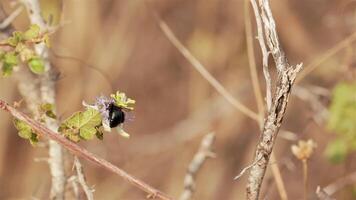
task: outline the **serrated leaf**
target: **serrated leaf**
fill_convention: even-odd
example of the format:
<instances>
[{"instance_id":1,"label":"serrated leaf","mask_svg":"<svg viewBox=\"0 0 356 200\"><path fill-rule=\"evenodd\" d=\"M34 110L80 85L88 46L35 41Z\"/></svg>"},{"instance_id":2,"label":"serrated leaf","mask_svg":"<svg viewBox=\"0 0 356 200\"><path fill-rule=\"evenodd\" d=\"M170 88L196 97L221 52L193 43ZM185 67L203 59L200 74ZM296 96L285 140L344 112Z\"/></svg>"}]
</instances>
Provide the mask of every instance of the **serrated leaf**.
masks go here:
<instances>
[{"instance_id":1,"label":"serrated leaf","mask_svg":"<svg viewBox=\"0 0 356 200\"><path fill-rule=\"evenodd\" d=\"M15 47L21 42L22 42L24 38L24 34L22 32L18 31L14 31L12 35L12 36L7 39L7 43L12 46Z\"/></svg>"},{"instance_id":2,"label":"serrated leaf","mask_svg":"<svg viewBox=\"0 0 356 200\"><path fill-rule=\"evenodd\" d=\"M2 69L2 73L3 77L7 77L11 75L13 71L13 66L11 65L9 65L5 63L3 63Z\"/></svg>"},{"instance_id":3,"label":"serrated leaf","mask_svg":"<svg viewBox=\"0 0 356 200\"><path fill-rule=\"evenodd\" d=\"M29 67L32 72L36 74L42 74L44 72L45 68L43 60L37 57L32 57L34 58L31 58L28 62Z\"/></svg>"},{"instance_id":4,"label":"serrated leaf","mask_svg":"<svg viewBox=\"0 0 356 200\"><path fill-rule=\"evenodd\" d=\"M31 25L29 29L26 31L25 32L23 35L24 39L27 40L31 40L38 37L40 33L40 27L38 25L34 24L35 25Z\"/></svg>"},{"instance_id":5,"label":"serrated leaf","mask_svg":"<svg viewBox=\"0 0 356 200\"><path fill-rule=\"evenodd\" d=\"M40 111L46 115L47 117L51 118L56 119L56 116L54 112L54 105L49 103L43 103L45 104L41 104L40 109Z\"/></svg>"},{"instance_id":6,"label":"serrated leaf","mask_svg":"<svg viewBox=\"0 0 356 200\"><path fill-rule=\"evenodd\" d=\"M95 127L89 126L83 126L80 130L80 135L83 139L88 140L93 139L96 134L97 131Z\"/></svg>"},{"instance_id":7,"label":"serrated leaf","mask_svg":"<svg viewBox=\"0 0 356 200\"><path fill-rule=\"evenodd\" d=\"M329 161L335 164L336 164L340 163L344 161L347 155L348 151L347 145L345 141L341 139L337 139L329 143L325 151L325 154Z\"/></svg>"},{"instance_id":8,"label":"serrated leaf","mask_svg":"<svg viewBox=\"0 0 356 200\"><path fill-rule=\"evenodd\" d=\"M31 127L26 123L23 121L16 119L14 119L13 122L15 127L18 131L18 135L22 138L26 139L30 139L32 137L33 131Z\"/></svg>"},{"instance_id":9,"label":"serrated leaf","mask_svg":"<svg viewBox=\"0 0 356 200\"><path fill-rule=\"evenodd\" d=\"M7 54L6 52L3 58L3 62L2 71L4 77L11 75L13 70L13 67L17 65L18 63L18 59L14 52L8 52Z\"/></svg>"},{"instance_id":10,"label":"serrated leaf","mask_svg":"<svg viewBox=\"0 0 356 200\"><path fill-rule=\"evenodd\" d=\"M10 65L17 65L18 63L18 59L15 53L13 52L7 52L9 53L5 53L4 58L4 63L6 63Z\"/></svg>"},{"instance_id":11,"label":"serrated leaf","mask_svg":"<svg viewBox=\"0 0 356 200\"><path fill-rule=\"evenodd\" d=\"M100 126L101 126L102 122L101 116L99 112L95 109L89 108L89 109L83 112L79 112L75 113L70 117L66 120L64 121L60 127L59 131L65 134L69 138L75 136L73 135L78 135L82 138L86 140L92 139L96 134L97 130L96 128Z\"/></svg>"}]
</instances>

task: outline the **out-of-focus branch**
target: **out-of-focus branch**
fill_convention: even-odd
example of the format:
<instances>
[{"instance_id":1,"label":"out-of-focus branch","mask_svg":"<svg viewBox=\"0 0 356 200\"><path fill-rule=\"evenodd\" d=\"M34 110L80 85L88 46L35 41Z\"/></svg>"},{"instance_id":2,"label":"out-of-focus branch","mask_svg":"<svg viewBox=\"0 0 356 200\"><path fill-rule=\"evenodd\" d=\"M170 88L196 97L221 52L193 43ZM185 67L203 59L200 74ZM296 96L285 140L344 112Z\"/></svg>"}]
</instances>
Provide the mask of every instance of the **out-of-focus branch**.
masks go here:
<instances>
[{"instance_id":1,"label":"out-of-focus branch","mask_svg":"<svg viewBox=\"0 0 356 200\"><path fill-rule=\"evenodd\" d=\"M14 117L25 122L39 135L55 141L67 149L74 154L95 164L121 177L126 181L149 194L149 197L156 197L160 198L164 200L173 200L162 192L154 188L142 181L137 178L132 176L123 170L109 162L88 151L77 144L70 141L61 135L51 130L37 121L32 119L28 116L19 111L2 100L0 100L0 109L8 112Z\"/></svg>"},{"instance_id":2,"label":"out-of-focus branch","mask_svg":"<svg viewBox=\"0 0 356 200\"><path fill-rule=\"evenodd\" d=\"M192 65L208 82L210 84L215 88L217 92L221 95L232 105L237 109L247 116L254 120L259 121L259 116L254 112L244 105L230 94L205 68L189 51L177 38L165 22L162 20L156 15L155 15L159 25L161 29L165 35L169 40L180 52Z\"/></svg>"},{"instance_id":3,"label":"out-of-focus branch","mask_svg":"<svg viewBox=\"0 0 356 200\"><path fill-rule=\"evenodd\" d=\"M354 33L344 39L331 48L326 51L325 53L314 60L304 68L306 69L302 71L298 77L296 81L298 83L302 80L309 74L313 71L324 62L332 56L334 55L348 46L353 42L355 42L356 38L356 32L354 32Z\"/></svg>"},{"instance_id":4,"label":"out-of-focus branch","mask_svg":"<svg viewBox=\"0 0 356 200\"><path fill-rule=\"evenodd\" d=\"M74 160L74 168L75 166L77 180L83 189L84 192L87 198L87 200L94 200L93 193L94 190L92 189L87 185L83 171L83 168L77 157L75 157Z\"/></svg>"},{"instance_id":5,"label":"out-of-focus branch","mask_svg":"<svg viewBox=\"0 0 356 200\"><path fill-rule=\"evenodd\" d=\"M331 197L331 196L346 186L353 184L356 182L356 172L352 172L352 173L345 176L339 179L323 188L320 188L320 186L317 187L316 193L319 199L322 200L334 200L336 199Z\"/></svg>"},{"instance_id":6,"label":"out-of-focus branch","mask_svg":"<svg viewBox=\"0 0 356 200\"><path fill-rule=\"evenodd\" d=\"M257 5L256 1L251 1L251 4L255 15L257 27L257 31L258 35L257 38L259 42L262 53L263 59L262 57L263 69L264 76L266 83L266 97L267 111L270 111L272 103L272 82L269 71L268 67L268 63L269 53L266 46L263 33L262 18L261 20L260 12Z\"/></svg>"},{"instance_id":7,"label":"out-of-focus branch","mask_svg":"<svg viewBox=\"0 0 356 200\"><path fill-rule=\"evenodd\" d=\"M9 16L0 23L0 30L6 29L14 20L23 10L23 7L21 6L19 7L12 12Z\"/></svg>"},{"instance_id":8,"label":"out-of-focus branch","mask_svg":"<svg viewBox=\"0 0 356 200\"><path fill-rule=\"evenodd\" d=\"M346 186L356 183L356 172L352 172L352 173L345 176L330 184L323 188L323 189L327 194L332 195L338 191Z\"/></svg>"},{"instance_id":9,"label":"out-of-focus branch","mask_svg":"<svg viewBox=\"0 0 356 200\"><path fill-rule=\"evenodd\" d=\"M71 187L73 191L74 197L75 199L80 200L81 200L81 194L79 190L78 184L78 180L77 176L74 175L72 176L67 179L67 183L72 185L71 186Z\"/></svg>"},{"instance_id":10,"label":"out-of-focus branch","mask_svg":"<svg viewBox=\"0 0 356 200\"><path fill-rule=\"evenodd\" d=\"M302 69L302 65L290 66L284 53L280 45L274 21L268 0L259 0L259 9L255 0L251 0L251 2L256 18L258 33L258 40L259 40L263 56L264 69L268 69L268 58L269 53L270 53L273 57L277 70L277 79L275 83L275 93L269 97L267 95L267 109L268 111L262 131L262 135L256 149L254 161L255 164L251 168L247 186L247 200L257 200L270 157L272 153L274 143L276 138L284 116L293 84L296 78L297 73ZM266 80L270 81L271 79L268 74L264 73ZM272 91L272 87L267 84L267 90ZM269 48L269 52L267 52L265 42ZM264 31L265 39L262 34ZM268 102L270 102L270 106L268 107Z\"/></svg>"},{"instance_id":11,"label":"out-of-focus branch","mask_svg":"<svg viewBox=\"0 0 356 200\"><path fill-rule=\"evenodd\" d=\"M49 143L49 165L52 178L51 191L50 197L54 199L60 200L64 199L64 193L66 181L65 173L64 168L64 164L63 151L61 146L54 141L50 140ZM41 56L44 62L45 70L44 74L40 78L40 91L41 103L49 103L55 105L55 81L53 75L53 70L50 62L49 55L49 51L44 43L40 43L35 45L35 51L37 55ZM46 24L41 15L40 5L38 0L21 0L27 11L31 24L35 24L39 26L43 30L47 30L48 28ZM58 121L48 118L45 121L46 126L53 131L56 131L58 128Z\"/></svg>"},{"instance_id":12,"label":"out-of-focus branch","mask_svg":"<svg viewBox=\"0 0 356 200\"><path fill-rule=\"evenodd\" d=\"M195 188L195 177L198 172L206 159L210 157L214 157L215 156L213 152L211 151L213 142L214 142L215 137L214 133L209 133L209 134L205 136L202 140L200 147L198 151L189 165L187 172L184 179L184 190L181 195L179 199L180 200L190 200L194 192Z\"/></svg>"},{"instance_id":13,"label":"out-of-focus branch","mask_svg":"<svg viewBox=\"0 0 356 200\"><path fill-rule=\"evenodd\" d=\"M260 117L260 122L258 123L262 124L263 123L264 111L265 107L263 102L264 102L262 95L261 89L258 77L257 69L255 59L255 57L252 33L253 32L252 27L251 19L249 9L249 0L245 0L244 3L244 13L245 21L244 19L245 27L246 41L247 47L248 59L251 79L256 101L257 103L258 113Z\"/></svg>"},{"instance_id":14,"label":"out-of-focus branch","mask_svg":"<svg viewBox=\"0 0 356 200\"><path fill-rule=\"evenodd\" d=\"M324 191L324 189L319 186L318 185L316 192L316 194L319 200L335 200L337 199L333 198L328 194Z\"/></svg>"}]
</instances>

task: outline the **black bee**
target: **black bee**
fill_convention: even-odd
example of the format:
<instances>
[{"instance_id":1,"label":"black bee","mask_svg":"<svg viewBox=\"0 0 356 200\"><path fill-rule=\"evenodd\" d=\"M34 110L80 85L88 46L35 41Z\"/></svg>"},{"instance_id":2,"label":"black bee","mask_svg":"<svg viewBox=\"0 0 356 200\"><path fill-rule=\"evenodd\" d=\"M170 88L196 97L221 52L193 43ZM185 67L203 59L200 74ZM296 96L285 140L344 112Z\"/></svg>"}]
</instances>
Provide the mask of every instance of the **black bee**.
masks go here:
<instances>
[{"instance_id":1,"label":"black bee","mask_svg":"<svg viewBox=\"0 0 356 200\"><path fill-rule=\"evenodd\" d=\"M109 124L110 128L112 128L116 127L121 124L125 121L125 114L121 107L116 106L114 103L110 103L107 109L109 112Z\"/></svg>"}]
</instances>

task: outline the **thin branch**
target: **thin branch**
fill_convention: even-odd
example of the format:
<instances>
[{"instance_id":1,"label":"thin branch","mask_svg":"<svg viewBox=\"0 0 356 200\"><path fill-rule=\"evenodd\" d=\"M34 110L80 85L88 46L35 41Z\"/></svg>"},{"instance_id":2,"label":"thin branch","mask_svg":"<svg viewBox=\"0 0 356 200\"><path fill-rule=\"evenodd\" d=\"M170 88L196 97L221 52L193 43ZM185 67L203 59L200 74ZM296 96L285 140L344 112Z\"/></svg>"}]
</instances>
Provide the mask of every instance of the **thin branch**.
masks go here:
<instances>
[{"instance_id":1,"label":"thin branch","mask_svg":"<svg viewBox=\"0 0 356 200\"><path fill-rule=\"evenodd\" d=\"M305 70L302 71L298 77L296 81L298 83L303 79L309 74L313 71L324 62L332 56L342 50L356 40L356 32L355 32L349 36L338 43L334 46L328 50L322 55L320 56L305 67Z\"/></svg>"},{"instance_id":2,"label":"thin branch","mask_svg":"<svg viewBox=\"0 0 356 200\"><path fill-rule=\"evenodd\" d=\"M317 196L319 200L335 200L337 199L333 198L328 194L324 191L324 189L319 186L318 185L316 192Z\"/></svg>"},{"instance_id":3,"label":"thin branch","mask_svg":"<svg viewBox=\"0 0 356 200\"><path fill-rule=\"evenodd\" d=\"M80 200L81 198L79 189L78 184L77 176L74 175L70 177L67 180L67 182L71 184L71 188L72 188L75 199Z\"/></svg>"},{"instance_id":4,"label":"thin branch","mask_svg":"<svg viewBox=\"0 0 356 200\"><path fill-rule=\"evenodd\" d=\"M200 147L198 151L195 155L189 166L186 174L184 180L184 190L181 195L179 199L180 200L187 200L191 199L195 189L195 180L194 180L196 175L201 168L205 160L210 157L214 157L215 156L212 152L211 150L215 137L214 133L208 133L202 140Z\"/></svg>"},{"instance_id":5,"label":"thin branch","mask_svg":"<svg viewBox=\"0 0 356 200\"><path fill-rule=\"evenodd\" d=\"M257 164L257 161L254 161L253 163L249 165L242 169L238 175L236 176L235 176L234 180L236 180L243 176L246 172L256 164Z\"/></svg>"},{"instance_id":6,"label":"thin branch","mask_svg":"<svg viewBox=\"0 0 356 200\"><path fill-rule=\"evenodd\" d=\"M260 33L264 30L266 41L277 68L277 78L275 88L274 98L267 99L267 102L272 102L267 114L264 125L263 124L262 134L255 153L255 159L256 164L251 168L247 186L247 200L257 200L259 196L260 190L267 167L273 149L274 143L283 120L292 86L296 78L297 73L302 69L302 65L290 66L280 45L276 30L275 23L270 8L268 0L260 0L259 5L261 9L261 13L255 0L251 0L252 7L253 7L257 23L257 28L259 32L259 39L262 52L266 51L263 38ZM263 59L269 59L267 58L263 52ZM262 29L261 18L264 26ZM267 86L267 91L272 89ZM265 77L267 81L271 77Z\"/></svg>"},{"instance_id":7,"label":"thin branch","mask_svg":"<svg viewBox=\"0 0 356 200\"><path fill-rule=\"evenodd\" d=\"M49 162L50 170L52 178L51 193L50 192L51 199L53 198L57 200L63 200L64 198L66 180L64 168L64 160L62 147L57 143L51 140L49 142ZM50 62L49 55L49 51L44 43L40 43L35 45L35 51L37 55L41 56L44 62L45 69L45 73L40 77L40 91L41 103L49 103L55 105L55 82L53 76L53 70ZM35 24L39 26L43 30L47 30L48 28L46 24L41 15L40 5L38 0L21 0L27 11L31 24ZM47 127L53 131L56 131L58 128L58 124L57 120L46 118L45 123Z\"/></svg>"},{"instance_id":8,"label":"thin branch","mask_svg":"<svg viewBox=\"0 0 356 200\"><path fill-rule=\"evenodd\" d=\"M246 38L247 50L250 73L251 78L254 92L256 101L257 103L258 112L260 117L260 124L264 123L263 122L264 112L264 106L262 94L258 77L254 51L252 34L253 35L251 20L249 9L249 0L245 0L244 2L245 30Z\"/></svg>"},{"instance_id":9,"label":"thin branch","mask_svg":"<svg viewBox=\"0 0 356 200\"><path fill-rule=\"evenodd\" d=\"M263 102L262 95L261 94L261 90L259 86L258 80L255 60L253 48L252 33L252 28L250 16L249 11L249 0L245 0L245 25L247 41L247 45L250 67L251 77L254 87L255 94L257 102ZM271 87L272 82L268 68L268 62L269 54L266 47L264 40L263 34L263 30L260 17L256 17L258 36L258 40L261 48L263 59L263 71L266 83L266 98L267 110L269 111L271 107L272 101L272 85ZM283 179L278 165L272 165L271 167L274 179L275 179L278 191L279 194L282 200L286 200L288 199ZM259 16L259 11L255 2L252 2L252 5L254 8L255 15ZM263 103L262 104L262 109L259 109L259 115L263 117L264 115L264 107ZM271 153L272 162L276 160L274 152ZM260 128L263 129L263 121L261 120L259 124ZM250 167L243 169L250 169ZM254 81L255 78L257 81ZM256 160L254 163L258 161Z\"/></svg>"},{"instance_id":10,"label":"thin branch","mask_svg":"<svg viewBox=\"0 0 356 200\"><path fill-rule=\"evenodd\" d=\"M92 189L87 185L83 171L83 168L80 162L76 156L74 159L74 166L76 170L77 176L76 174L77 180L83 189L84 192L87 198L87 200L94 200L93 193L94 190Z\"/></svg>"},{"instance_id":11,"label":"thin branch","mask_svg":"<svg viewBox=\"0 0 356 200\"><path fill-rule=\"evenodd\" d=\"M345 176L330 184L323 188L323 189L327 194L332 195L346 186L356 183L356 172L352 172L352 173Z\"/></svg>"},{"instance_id":12,"label":"thin branch","mask_svg":"<svg viewBox=\"0 0 356 200\"><path fill-rule=\"evenodd\" d=\"M271 167L274 179L276 183L277 189L280 196L281 200L287 200L288 198L284 182L279 168L278 164L272 164ZM277 162L277 160L274 152L272 152L271 155L271 163Z\"/></svg>"},{"instance_id":13,"label":"thin branch","mask_svg":"<svg viewBox=\"0 0 356 200\"><path fill-rule=\"evenodd\" d=\"M257 26L257 31L258 35L257 38L259 42L262 53L263 72L266 83L266 97L267 111L270 111L272 103L272 82L269 71L268 66L269 53L266 46L264 39L263 32L262 20L261 19L259 10L256 2L255 1L251 1L252 8L253 8L256 20Z\"/></svg>"},{"instance_id":14,"label":"thin branch","mask_svg":"<svg viewBox=\"0 0 356 200\"><path fill-rule=\"evenodd\" d=\"M233 97L205 68L189 51L177 38L165 22L156 16L156 18L162 31L169 40L180 52L205 79L215 88L217 92L221 95L232 105L237 109L247 116L254 120L259 121L259 116L254 112Z\"/></svg>"},{"instance_id":15,"label":"thin branch","mask_svg":"<svg viewBox=\"0 0 356 200\"><path fill-rule=\"evenodd\" d=\"M0 30L6 29L15 19L16 17L20 15L20 14L23 10L23 7L21 6L19 7L12 12L9 16L0 23Z\"/></svg>"},{"instance_id":16,"label":"thin branch","mask_svg":"<svg viewBox=\"0 0 356 200\"><path fill-rule=\"evenodd\" d=\"M41 136L46 137L56 142L64 147L74 154L99 166L121 177L126 181L149 194L149 197L156 197L160 198L164 200L173 200L162 192L154 188L142 181L137 178L132 176L123 170L119 168L111 163L103 159L83 148L77 144L70 141L61 135L51 130L40 123L32 119L28 116L19 111L15 108L9 105L4 101L0 99L0 109L4 110L10 113L14 117L25 122L37 133Z\"/></svg>"}]
</instances>

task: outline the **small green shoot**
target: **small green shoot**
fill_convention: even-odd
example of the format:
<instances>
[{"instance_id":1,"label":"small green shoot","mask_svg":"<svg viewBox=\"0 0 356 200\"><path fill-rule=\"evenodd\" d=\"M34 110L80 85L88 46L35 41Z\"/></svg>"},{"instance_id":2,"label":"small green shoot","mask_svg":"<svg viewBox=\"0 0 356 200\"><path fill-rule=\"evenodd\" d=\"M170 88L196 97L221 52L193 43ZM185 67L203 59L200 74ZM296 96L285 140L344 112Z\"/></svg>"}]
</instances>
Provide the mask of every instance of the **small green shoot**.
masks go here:
<instances>
[{"instance_id":1,"label":"small green shoot","mask_svg":"<svg viewBox=\"0 0 356 200\"><path fill-rule=\"evenodd\" d=\"M15 118L13 121L14 123L15 128L18 130L18 135L22 138L29 140L32 145L33 145L37 144L38 140L38 136L32 128L26 123L20 120Z\"/></svg>"}]
</instances>

